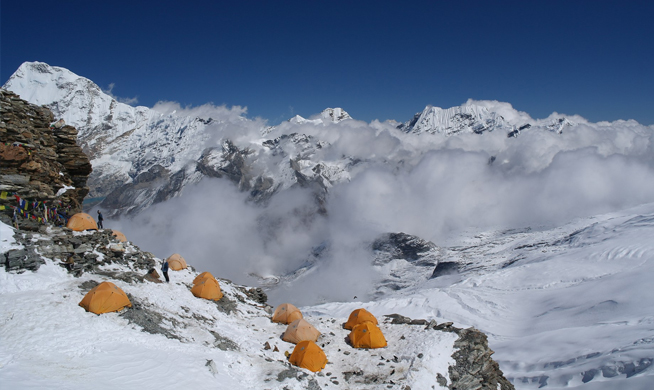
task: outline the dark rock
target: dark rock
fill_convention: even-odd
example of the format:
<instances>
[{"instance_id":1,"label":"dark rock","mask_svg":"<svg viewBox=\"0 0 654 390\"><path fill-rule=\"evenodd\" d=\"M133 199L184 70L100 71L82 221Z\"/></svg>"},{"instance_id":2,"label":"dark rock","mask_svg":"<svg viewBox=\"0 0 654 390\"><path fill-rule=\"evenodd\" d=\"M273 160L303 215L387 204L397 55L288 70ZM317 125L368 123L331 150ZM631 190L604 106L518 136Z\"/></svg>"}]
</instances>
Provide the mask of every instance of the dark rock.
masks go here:
<instances>
[{"instance_id":1,"label":"dark rock","mask_svg":"<svg viewBox=\"0 0 654 390\"><path fill-rule=\"evenodd\" d=\"M599 370L596 369L593 369L583 372L582 382L585 383L586 383L592 380L595 376L595 375L599 373Z\"/></svg>"},{"instance_id":2,"label":"dark rock","mask_svg":"<svg viewBox=\"0 0 654 390\"><path fill-rule=\"evenodd\" d=\"M434 329L439 330L445 330L451 328L453 324L452 322L444 322L446 323L442 323L435 326Z\"/></svg>"},{"instance_id":3,"label":"dark rock","mask_svg":"<svg viewBox=\"0 0 654 390\"><path fill-rule=\"evenodd\" d=\"M430 278L436 278L440 276L454 274L458 273L458 264L455 262L439 262L435 268Z\"/></svg>"},{"instance_id":4,"label":"dark rock","mask_svg":"<svg viewBox=\"0 0 654 390\"><path fill-rule=\"evenodd\" d=\"M126 319L131 323L135 324L142 328L142 331L154 334L161 334L168 338L180 340L180 337L175 334L170 330L163 327L162 324L164 319L176 326L179 322L173 318L165 318L163 315L156 311L149 309L147 304L141 302L129 293L126 293L132 305L132 307L122 311L119 315Z\"/></svg>"},{"instance_id":5,"label":"dark rock","mask_svg":"<svg viewBox=\"0 0 654 390\"><path fill-rule=\"evenodd\" d=\"M423 240L418 237L402 233L388 233L380 237L373 242L372 247L373 250L378 251L388 252L392 258L400 258L410 261L414 261L419 259L423 253L428 252L437 248L437 246L431 242Z\"/></svg>"},{"instance_id":6,"label":"dark rock","mask_svg":"<svg viewBox=\"0 0 654 390\"><path fill-rule=\"evenodd\" d=\"M236 310L236 303L225 294L220 300L216 301L214 301L216 305L220 311L226 314L229 314Z\"/></svg>"},{"instance_id":7,"label":"dark rock","mask_svg":"<svg viewBox=\"0 0 654 390\"><path fill-rule=\"evenodd\" d=\"M262 288L251 288L247 290L246 291L246 295L252 300L261 304L265 304L267 301L267 296Z\"/></svg>"},{"instance_id":8,"label":"dark rock","mask_svg":"<svg viewBox=\"0 0 654 390\"><path fill-rule=\"evenodd\" d=\"M460 336L455 342L454 347L458 349L452 356L456 363L448 369L451 382L450 388L460 390L513 390L514 386L505 378L497 363L490 357L494 352L488 347L487 336L483 333L473 328L465 329L451 327L449 328Z\"/></svg>"},{"instance_id":9,"label":"dark rock","mask_svg":"<svg viewBox=\"0 0 654 390\"><path fill-rule=\"evenodd\" d=\"M437 379L436 377L437 382L440 386L445 387L447 386L447 381L445 377L442 374L438 373L437 374Z\"/></svg>"},{"instance_id":10,"label":"dark rock","mask_svg":"<svg viewBox=\"0 0 654 390\"><path fill-rule=\"evenodd\" d=\"M84 282L78 286L85 294L87 293L98 285L100 283L94 280L89 280Z\"/></svg>"},{"instance_id":11,"label":"dark rock","mask_svg":"<svg viewBox=\"0 0 654 390\"><path fill-rule=\"evenodd\" d=\"M210 333L214 336L215 340L214 342L214 346L224 351L239 351L240 349L237 343L230 339L220 335L216 332L210 331Z\"/></svg>"},{"instance_id":12,"label":"dark rock","mask_svg":"<svg viewBox=\"0 0 654 390\"><path fill-rule=\"evenodd\" d=\"M297 378L297 377L300 372L299 370L293 367L286 369L278 373L277 378L277 382L282 382L286 379L293 379Z\"/></svg>"},{"instance_id":13,"label":"dark rock","mask_svg":"<svg viewBox=\"0 0 654 390\"><path fill-rule=\"evenodd\" d=\"M408 324L412 321L411 318L407 317L397 314L392 314L388 315L384 315L384 317L391 319L391 324Z\"/></svg>"},{"instance_id":14,"label":"dark rock","mask_svg":"<svg viewBox=\"0 0 654 390\"><path fill-rule=\"evenodd\" d=\"M616 367L606 366L602 366L601 369L603 377L610 378L617 376L619 373Z\"/></svg>"},{"instance_id":15,"label":"dark rock","mask_svg":"<svg viewBox=\"0 0 654 390\"><path fill-rule=\"evenodd\" d=\"M4 255L5 257L5 267L7 271L13 271L26 270L35 271L39 269L40 265L45 264L45 262L31 247L26 249L16 249L7 251Z\"/></svg>"}]
</instances>

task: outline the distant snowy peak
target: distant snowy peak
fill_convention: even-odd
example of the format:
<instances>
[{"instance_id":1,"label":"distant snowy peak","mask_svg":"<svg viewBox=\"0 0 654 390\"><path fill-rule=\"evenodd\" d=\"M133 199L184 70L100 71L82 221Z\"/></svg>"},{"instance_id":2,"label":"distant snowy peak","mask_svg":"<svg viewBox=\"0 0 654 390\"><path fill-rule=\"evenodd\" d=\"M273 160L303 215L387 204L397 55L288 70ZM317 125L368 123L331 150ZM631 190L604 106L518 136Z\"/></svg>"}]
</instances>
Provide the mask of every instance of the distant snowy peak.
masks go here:
<instances>
[{"instance_id":1,"label":"distant snowy peak","mask_svg":"<svg viewBox=\"0 0 654 390\"><path fill-rule=\"evenodd\" d=\"M480 134L487 131L510 127L502 116L495 112L490 111L488 108L474 105L464 105L447 109L436 107L429 105L420 113L416 114L412 120L399 126L400 129L408 133L420 134L421 133L441 133L447 135L452 135L460 133L475 133Z\"/></svg>"},{"instance_id":2,"label":"distant snowy peak","mask_svg":"<svg viewBox=\"0 0 654 390\"><path fill-rule=\"evenodd\" d=\"M15 93L34 104L46 106L52 110L55 117L62 118L69 124L77 128L80 133L80 137L83 141L93 129L107 132L107 123L118 132L124 132L134 128L134 123L147 116L148 107L133 107L126 104L117 102L114 98L103 92L101 88L89 79L79 76L64 68L52 66L39 62L25 62L19 68L2 87Z\"/></svg>"},{"instance_id":3,"label":"distant snowy peak","mask_svg":"<svg viewBox=\"0 0 654 390\"><path fill-rule=\"evenodd\" d=\"M339 122L348 119L353 119L346 111L341 108L326 108L321 114L321 118L324 120L338 123Z\"/></svg>"},{"instance_id":4,"label":"distant snowy peak","mask_svg":"<svg viewBox=\"0 0 654 390\"><path fill-rule=\"evenodd\" d=\"M414 134L423 134L421 133L452 135L471 133L480 134L487 132L500 131L505 133L510 137L515 137L525 130L535 128L546 130L561 134L565 128L577 124L565 115L553 114L548 118L540 120L535 120L525 113L516 110L508 103L493 101L476 101L472 99L462 105L446 109L429 105L421 112L417 113L412 120L401 124L397 127L404 132Z\"/></svg>"},{"instance_id":5,"label":"distant snowy peak","mask_svg":"<svg viewBox=\"0 0 654 390\"><path fill-rule=\"evenodd\" d=\"M318 115L311 118L315 119L306 119L298 115L297 115L287 121L291 123L298 124L302 124L309 123L318 125L330 123L338 123L344 120L353 118L345 111L341 108L327 108Z\"/></svg>"}]
</instances>

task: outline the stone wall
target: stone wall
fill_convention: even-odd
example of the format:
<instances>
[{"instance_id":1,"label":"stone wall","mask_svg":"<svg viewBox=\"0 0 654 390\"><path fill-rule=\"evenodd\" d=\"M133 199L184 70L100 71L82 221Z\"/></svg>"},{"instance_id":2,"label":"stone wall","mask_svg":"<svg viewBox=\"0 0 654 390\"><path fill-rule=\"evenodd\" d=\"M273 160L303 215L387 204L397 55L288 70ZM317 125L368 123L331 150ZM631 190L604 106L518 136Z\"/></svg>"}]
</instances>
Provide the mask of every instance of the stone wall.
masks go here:
<instances>
[{"instance_id":1,"label":"stone wall","mask_svg":"<svg viewBox=\"0 0 654 390\"><path fill-rule=\"evenodd\" d=\"M70 214L82 211L82 201L89 191L86 183L92 168L88 158L77 144L77 129L59 122L57 127L51 126L55 119L51 111L46 108L30 104L11 92L0 89L0 190L5 195L0 200L0 205L5 207L0 213L0 218L6 223L11 223L13 212L12 206L17 206L15 195L30 202L45 202L50 205L55 203L63 210ZM17 222L21 229L34 230L38 229L38 223L26 218L18 218Z\"/></svg>"}]
</instances>

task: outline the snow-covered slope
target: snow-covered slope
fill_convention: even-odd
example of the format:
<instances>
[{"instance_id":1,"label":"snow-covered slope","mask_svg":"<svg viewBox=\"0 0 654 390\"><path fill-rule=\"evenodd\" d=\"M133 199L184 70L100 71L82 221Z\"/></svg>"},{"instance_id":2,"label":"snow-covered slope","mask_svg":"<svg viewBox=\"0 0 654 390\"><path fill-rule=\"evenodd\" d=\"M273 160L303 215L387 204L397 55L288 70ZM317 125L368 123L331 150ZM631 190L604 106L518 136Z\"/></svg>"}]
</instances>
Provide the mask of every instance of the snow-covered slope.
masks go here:
<instances>
[{"instance_id":1,"label":"snow-covered slope","mask_svg":"<svg viewBox=\"0 0 654 390\"><path fill-rule=\"evenodd\" d=\"M405 316L452 320L458 324L475 327L489 333L489 342L504 373L517 389L548 388L613 389L649 389L654 383L654 290L649 287L654 276L654 245L650 238L654 233L654 203L621 212L601 215L544 231L512 230L477 232L459 238L459 245L439 248L439 261L453 263L445 272L432 275L434 267L424 268L417 264L435 255L429 250L411 261L397 252L394 259L386 258L375 267L383 277L393 276L401 283L399 292L397 282L380 284L377 288L379 298L368 305L378 310L394 310ZM318 313L346 312L353 305L325 304L312 309Z\"/></svg>"},{"instance_id":2,"label":"snow-covered slope","mask_svg":"<svg viewBox=\"0 0 654 390\"><path fill-rule=\"evenodd\" d=\"M376 351L354 351L342 341L346 334L341 325L352 310L363 306L379 317L392 313L439 322L452 321L459 327L473 326L486 332L501 368L517 388L648 389L654 381L653 290L647 287L654 276L654 246L648 244L654 231L654 204L583 220L545 231L491 231L460 238L463 245L441 248L458 267L454 271L431 279L427 269L420 274L404 259L391 260L395 273L414 282L398 291L387 291L371 302L328 303L301 308L305 315L323 334L321 340L330 361L322 376L290 370L282 354L293 346L278 339L285 327L270 322L268 310L249 299L242 288L224 280L220 283L230 305L223 306L193 297L188 290L196 273L190 270L173 272L171 284L130 283L91 273L75 278L50 259L36 272L10 273L0 269L1 323L0 377L3 383L18 387L47 385L51 388L82 388L90 381L97 381L100 388L120 385L124 388L167 385L208 387L221 383L234 388L304 388L312 384L354 388L386 388L390 380L417 388L432 387L436 373L445 375L452 362L454 335L425 330L423 326L382 324L390 347ZM119 314L96 316L76 306L83 296L85 282L111 280L127 292L144 316L159 319L145 332L144 324ZM21 247L11 239L11 228L2 224L2 252ZM112 271L130 271L114 264Z\"/></svg>"},{"instance_id":3,"label":"snow-covered slope","mask_svg":"<svg viewBox=\"0 0 654 390\"><path fill-rule=\"evenodd\" d=\"M135 269L118 259L74 278L56 259L44 258L45 263L35 272L10 272L0 269L0 378L4 388L82 389L91 386L97 389L186 388L275 389L337 388L366 389L384 389L395 385L416 388L447 388L438 381L450 382L449 370L454 364L456 333L428 328L423 325L394 324L382 315L394 313L378 306L372 312L379 317L388 346L379 350L354 349L344 341L349 332L342 327L353 305L334 306L334 315L327 309L302 308L305 319L314 325L322 334L318 340L329 360L326 368L317 374L290 366L284 353L292 352L294 345L280 339L287 325L271 323L270 307L253 300L246 289L221 278L222 300L215 302L194 297L190 290L194 278L199 273L192 270L170 271L171 283L154 283L129 276ZM78 304L89 289L105 280L112 282L128 294L133 306L120 312L98 315L85 311ZM2 238L1 253L22 248L12 239L13 229L0 222ZM49 234L57 234L56 228L31 236L31 242L50 242ZM130 243L124 243L125 254L137 251ZM80 241L92 233L74 233Z\"/></svg>"}]
</instances>

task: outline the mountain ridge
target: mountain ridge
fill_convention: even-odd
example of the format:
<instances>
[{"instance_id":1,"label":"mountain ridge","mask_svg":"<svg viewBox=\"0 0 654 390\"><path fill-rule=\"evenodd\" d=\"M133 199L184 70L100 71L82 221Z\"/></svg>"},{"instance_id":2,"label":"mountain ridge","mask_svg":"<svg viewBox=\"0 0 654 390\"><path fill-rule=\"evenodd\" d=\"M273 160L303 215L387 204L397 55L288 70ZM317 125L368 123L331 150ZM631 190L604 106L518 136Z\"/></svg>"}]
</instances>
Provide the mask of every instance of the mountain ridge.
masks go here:
<instances>
[{"instance_id":1,"label":"mountain ridge","mask_svg":"<svg viewBox=\"0 0 654 390\"><path fill-rule=\"evenodd\" d=\"M329 108L309 119L298 116L276 126L268 126L260 121L247 119L242 108L214 107L187 109L163 103L153 108L141 106L133 107L117 101L90 80L61 67L55 67L39 62L25 62L2 87L25 97L29 102L49 107L56 116L79 130L79 143L91 160L94 170L89 179L90 198L109 201L100 205L113 215L137 213L147 206L179 195L185 186L197 183L209 172L217 172L229 165L233 173L225 176L243 190L252 192L255 201L267 201L275 192L297 186L317 185L320 198L334 184L349 180L354 162L362 159L346 155L330 160L315 160L318 150L322 156L330 149L330 141L311 135L313 126L334 125L356 127L358 122L341 108ZM518 112L508 103L470 100L461 106L445 109L428 106L412 120L395 126L402 132L413 135L428 134L443 134L447 136L470 133L506 132L507 136L514 137L525 131L543 129L560 133L576 123L559 114L545 120L535 121L525 113ZM300 137L283 137L296 129L307 133ZM222 147L227 142L240 151L232 154ZM143 180L147 177L165 179L165 186L154 180ZM128 203L137 198L144 199L140 205ZM382 126L393 127L390 121ZM392 164L403 163L385 159ZM279 156L287 156L285 162ZM206 166L210 160L214 166Z\"/></svg>"}]
</instances>

